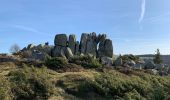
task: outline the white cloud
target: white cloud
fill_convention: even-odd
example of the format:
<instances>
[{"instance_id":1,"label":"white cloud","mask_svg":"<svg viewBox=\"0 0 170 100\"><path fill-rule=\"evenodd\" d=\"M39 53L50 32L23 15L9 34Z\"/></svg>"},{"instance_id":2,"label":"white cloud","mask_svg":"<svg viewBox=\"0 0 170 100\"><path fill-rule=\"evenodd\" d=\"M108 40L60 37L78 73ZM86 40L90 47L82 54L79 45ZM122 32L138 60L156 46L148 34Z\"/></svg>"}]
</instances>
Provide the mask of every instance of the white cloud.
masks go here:
<instances>
[{"instance_id":1,"label":"white cloud","mask_svg":"<svg viewBox=\"0 0 170 100\"><path fill-rule=\"evenodd\" d=\"M141 10L140 17L138 21L140 22L138 23L141 23L144 17L145 13L146 5L146 1L144 0L142 0L141 6Z\"/></svg>"},{"instance_id":2,"label":"white cloud","mask_svg":"<svg viewBox=\"0 0 170 100\"><path fill-rule=\"evenodd\" d=\"M14 27L19 29L32 32L37 33L42 33L37 30L33 28L24 26L18 25L14 25Z\"/></svg>"}]
</instances>

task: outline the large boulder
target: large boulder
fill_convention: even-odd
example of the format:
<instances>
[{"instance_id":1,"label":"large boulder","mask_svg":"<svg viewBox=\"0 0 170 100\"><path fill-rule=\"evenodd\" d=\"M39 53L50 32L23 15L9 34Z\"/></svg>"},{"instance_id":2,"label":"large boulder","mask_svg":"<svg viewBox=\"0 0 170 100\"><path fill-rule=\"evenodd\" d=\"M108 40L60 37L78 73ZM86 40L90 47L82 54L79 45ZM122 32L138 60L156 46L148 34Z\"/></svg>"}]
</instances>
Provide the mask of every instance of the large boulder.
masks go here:
<instances>
[{"instance_id":1,"label":"large boulder","mask_svg":"<svg viewBox=\"0 0 170 100\"><path fill-rule=\"evenodd\" d=\"M44 49L45 45L46 44L40 44L37 46L35 47L40 50L43 49Z\"/></svg>"},{"instance_id":2,"label":"large boulder","mask_svg":"<svg viewBox=\"0 0 170 100\"><path fill-rule=\"evenodd\" d=\"M91 55L96 56L97 47L97 43L96 42L92 37L93 36L88 36L87 45L86 50L86 54L93 54Z\"/></svg>"},{"instance_id":3,"label":"large boulder","mask_svg":"<svg viewBox=\"0 0 170 100\"><path fill-rule=\"evenodd\" d=\"M74 35L69 35L68 47L70 48L73 54L75 54L76 44L76 36Z\"/></svg>"},{"instance_id":4,"label":"large boulder","mask_svg":"<svg viewBox=\"0 0 170 100\"><path fill-rule=\"evenodd\" d=\"M99 43L98 56L101 57L106 56L107 57L111 57L112 59L113 53L113 48L112 41L109 39L105 39L107 40L102 41Z\"/></svg>"},{"instance_id":5,"label":"large boulder","mask_svg":"<svg viewBox=\"0 0 170 100\"><path fill-rule=\"evenodd\" d=\"M102 64L110 66L113 64L113 59L109 57L102 57L101 60Z\"/></svg>"},{"instance_id":6,"label":"large boulder","mask_svg":"<svg viewBox=\"0 0 170 100\"><path fill-rule=\"evenodd\" d=\"M123 65L123 62L121 58L119 58L115 60L114 64L115 66L119 66Z\"/></svg>"},{"instance_id":7,"label":"large boulder","mask_svg":"<svg viewBox=\"0 0 170 100\"><path fill-rule=\"evenodd\" d=\"M29 44L27 47L28 50L34 48L36 46L33 44Z\"/></svg>"},{"instance_id":8,"label":"large boulder","mask_svg":"<svg viewBox=\"0 0 170 100\"><path fill-rule=\"evenodd\" d=\"M73 54L70 48L68 47L66 47L65 51L65 55L67 58L68 59L72 58L73 56Z\"/></svg>"},{"instance_id":9,"label":"large boulder","mask_svg":"<svg viewBox=\"0 0 170 100\"><path fill-rule=\"evenodd\" d=\"M136 69L142 69L142 64L138 63L134 65L133 68Z\"/></svg>"},{"instance_id":10,"label":"large boulder","mask_svg":"<svg viewBox=\"0 0 170 100\"><path fill-rule=\"evenodd\" d=\"M75 50L75 54L78 55L80 54L79 47L80 43L79 45L79 41L76 42Z\"/></svg>"},{"instance_id":11,"label":"large boulder","mask_svg":"<svg viewBox=\"0 0 170 100\"><path fill-rule=\"evenodd\" d=\"M57 34L55 37L54 44L57 46L62 46L66 47L67 45L67 35L65 34Z\"/></svg>"},{"instance_id":12,"label":"large boulder","mask_svg":"<svg viewBox=\"0 0 170 100\"><path fill-rule=\"evenodd\" d=\"M52 56L55 57L61 57L66 58L65 53L65 49L66 47L59 46L55 46L53 50L52 51Z\"/></svg>"},{"instance_id":13,"label":"large boulder","mask_svg":"<svg viewBox=\"0 0 170 100\"><path fill-rule=\"evenodd\" d=\"M104 39L103 41L99 42L98 55L99 59L100 58L105 56L105 43L104 45L105 41Z\"/></svg>"},{"instance_id":14,"label":"large boulder","mask_svg":"<svg viewBox=\"0 0 170 100\"><path fill-rule=\"evenodd\" d=\"M105 42L105 56L110 57L112 58L113 56L113 49L112 40L108 39L106 39Z\"/></svg>"},{"instance_id":15,"label":"large boulder","mask_svg":"<svg viewBox=\"0 0 170 100\"><path fill-rule=\"evenodd\" d=\"M155 65L153 61L148 61L147 63L146 61L144 68L147 69L154 69L155 67Z\"/></svg>"},{"instance_id":16,"label":"large boulder","mask_svg":"<svg viewBox=\"0 0 170 100\"><path fill-rule=\"evenodd\" d=\"M87 35L87 33L83 33L81 36L80 47L81 53L84 54L85 54L87 46L88 33Z\"/></svg>"},{"instance_id":17,"label":"large boulder","mask_svg":"<svg viewBox=\"0 0 170 100\"><path fill-rule=\"evenodd\" d=\"M133 66L132 67L136 65L135 61L131 60L129 60L126 62L129 66Z\"/></svg>"}]
</instances>

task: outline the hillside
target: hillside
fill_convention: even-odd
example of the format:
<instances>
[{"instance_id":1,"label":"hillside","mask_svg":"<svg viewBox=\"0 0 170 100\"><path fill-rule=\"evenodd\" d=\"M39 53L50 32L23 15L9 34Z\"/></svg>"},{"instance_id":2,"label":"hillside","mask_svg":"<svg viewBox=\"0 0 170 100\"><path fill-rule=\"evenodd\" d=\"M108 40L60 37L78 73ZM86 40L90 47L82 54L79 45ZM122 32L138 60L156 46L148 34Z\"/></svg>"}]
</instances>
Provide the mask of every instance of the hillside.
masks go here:
<instances>
[{"instance_id":1,"label":"hillside","mask_svg":"<svg viewBox=\"0 0 170 100\"><path fill-rule=\"evenodd\" d=\"M136 56L131 54L127 55L120 55L118 58L114 57L112 40L107 38L106 34L101 34L97 35L93 32L94 33L82 33L80 42L76 40L75 35L57 34L54 40L54 45L49 45L49 43L42 44L36 45L30 44L21 50L18 50L16 45L14 46L14 50L17 51L12 54L0 54L0 100L98 100L141 100L166 100L170 99L170 66L163 63L156 63L151 60L144 60L140 57L147 58L152 58L151 55L147 56Z\"/></svg>"},{"instance_id":2,"label":"hillside","mask_svg":"<svg viewBox=\"0 0 170 100\"><path fill-rule=\"evenodd\" d=\"M126 69L119 67L115 69L109 67L91 68L85 68L81 66L74 64L74 67L70 67L67 71L62 68L71 64L63 65L63 67L58 69L52 70L47 66L42 66L36 67L29 63L17 62L16 63L12 62L7 62L5 63L0 63L0 99L3 100L17 99L18 100L30 100L34 99L43 100L97 100L95 99L102 100L111 100L115 99L132 100L132 99L139 100L149 99L152 100L164 100L162 99L169 100L170 98L170 76L162 77L158 75L154 75L150 72L145 70L140 70Z\"/></svg>"}]
</instances>

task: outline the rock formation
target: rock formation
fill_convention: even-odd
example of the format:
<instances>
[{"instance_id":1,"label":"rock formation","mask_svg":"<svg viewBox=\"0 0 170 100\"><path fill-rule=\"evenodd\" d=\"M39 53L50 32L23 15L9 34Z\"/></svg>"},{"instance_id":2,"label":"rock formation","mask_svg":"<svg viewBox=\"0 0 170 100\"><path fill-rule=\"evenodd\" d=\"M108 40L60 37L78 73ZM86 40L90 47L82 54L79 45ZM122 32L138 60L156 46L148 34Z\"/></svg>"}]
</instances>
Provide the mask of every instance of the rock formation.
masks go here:
<instances>
[{"instance_id":1,"label":"rock formation","mask_svg":"<svg viewBox=\"0 0 170 100\"><path fill-rule=\"evenodd\" d=\"M69 35L68 47L69 47L74 55L76 52L75 48L76 50L76 36L74 35Z\"/></svg>"},{"instance_id":2,"label":"rock formation","mask_svg":"<svg viewBox=\"0 0 170 100\"><path fill-rule=\"evenodd\" d=\"M69 39L68 39L66 34L57 34L55 37L54 43L55 45L53 50L52 51L52 56L56 57L57 56L64 57L68 58L68 55L70 55L70 56L75 55L80 55L78 54L85 55L92 55L101 59L103 57L108 57L112 58L113 54L113 48L112 41L110 39L106 39L106 34L100 34L97 36L95 32L91 33L83 33L81 36L81 38L80 45L78 41L76 41L76 36L74 35L69 35ZM68 49L69 50L69 54L68 53ZM98 46L99 44L99 48Z\"/></svg>"},{"instance_id":3,"label":"rock formation","mask_svg":"<svg viewBox=\"0 0 170 100\"><path fill-rule=\"evenodd\" d=\"M44 59L46 54L53 57L63 57L69 59L75 55L91 55L91 56L96 58L96 57L100 59L101 60L103 64L111 65L113 63L112 59L113 53L113 47L112 42L111 40L106 38L106 34L102 34L96 35L96 33L94 32L91 33L84 33L81 35L81 39L80 42L76 40L76 36L73 34L69 35L69 37L68 38L66 34L57 34L55 37L54 42L54 46L49 46L49 43L47 42L44 44L40 44L37 46L30 44L21 51L28 51L32 53L28 54L35 59Z\"/></svg>"}]
</instances>

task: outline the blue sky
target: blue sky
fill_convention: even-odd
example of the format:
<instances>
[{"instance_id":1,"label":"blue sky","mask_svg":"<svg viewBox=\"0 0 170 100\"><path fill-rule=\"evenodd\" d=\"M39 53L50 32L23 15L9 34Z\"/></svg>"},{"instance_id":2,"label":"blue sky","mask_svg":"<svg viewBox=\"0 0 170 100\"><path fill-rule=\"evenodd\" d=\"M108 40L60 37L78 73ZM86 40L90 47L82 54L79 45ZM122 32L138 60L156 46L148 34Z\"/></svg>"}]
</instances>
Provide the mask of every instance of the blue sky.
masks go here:
<instances>
[{"instance_id":1,"label":"blue sky","mask_svg":"<svg viewBox=\"0 0 170 100\"><path fill-rule=\"evenodd\" d=\"M170 5L170 0L0 0L0 52L9 52L10 46L16 43L21 47L23 47L30 43L38 44L43 43L49 41L50 44L53 44L54 36L58 33L76 34L78 41L80 38L81 33L87 32L106 33L109 38L113 40L114 52L116 54L131 54L129 53L138 54L153 54L158 47L162 54L170 54Z\"/></svg>"}]
</instances>

